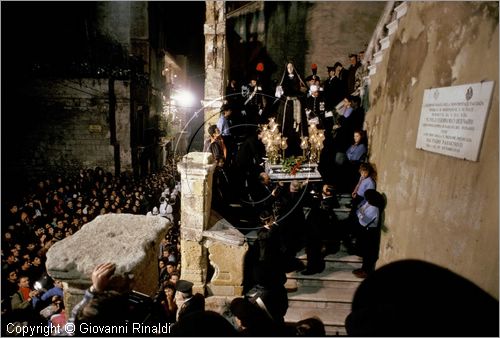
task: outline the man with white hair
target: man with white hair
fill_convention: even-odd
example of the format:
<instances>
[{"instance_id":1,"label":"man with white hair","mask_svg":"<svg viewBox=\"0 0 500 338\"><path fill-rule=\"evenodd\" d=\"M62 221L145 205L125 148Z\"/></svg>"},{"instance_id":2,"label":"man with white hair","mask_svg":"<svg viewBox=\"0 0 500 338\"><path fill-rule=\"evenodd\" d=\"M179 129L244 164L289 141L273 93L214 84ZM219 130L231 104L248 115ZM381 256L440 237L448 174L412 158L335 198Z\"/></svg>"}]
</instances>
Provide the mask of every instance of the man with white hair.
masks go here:
<instances>
[{"instance_id":1,"label":"man with white hair","mask_svg":"<svg viewBox=\"0 0 500 338\"><path fill-rule=\"evenodd\" d=\"M175 301L178 309L176 316L177 321L178 321L190 314L197 312L203 312L205 309L205 300L203 296L199 293L193 294L193 283L189 281L185 280L179 280L176 284L176 288Z\"/></svg>"}]
</instances>

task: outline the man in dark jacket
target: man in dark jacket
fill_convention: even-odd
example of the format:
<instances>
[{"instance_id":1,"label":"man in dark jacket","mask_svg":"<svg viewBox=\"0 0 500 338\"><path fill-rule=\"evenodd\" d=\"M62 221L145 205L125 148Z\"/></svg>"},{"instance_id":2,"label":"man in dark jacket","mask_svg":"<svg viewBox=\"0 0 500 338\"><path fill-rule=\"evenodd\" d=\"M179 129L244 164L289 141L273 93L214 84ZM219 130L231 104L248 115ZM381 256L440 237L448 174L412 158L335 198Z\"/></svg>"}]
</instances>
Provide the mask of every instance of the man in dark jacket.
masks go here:
<instances>
[{"instance_id":1,"label":"man in dark jacket","mask_svg":"<svg viewBox=\"0 0 500 338\"><path fill-rule=\"evenodd\" d=\"M178 307L177 317L177 321L181 320L181 319L190 314L197 312L201 312L205 311L205 300L204 296L199 293L193 294L193 289L192 291L193 283L185 280L179 280L176 285L176 289L175 300Z\"/></svg>"}]
</instances>

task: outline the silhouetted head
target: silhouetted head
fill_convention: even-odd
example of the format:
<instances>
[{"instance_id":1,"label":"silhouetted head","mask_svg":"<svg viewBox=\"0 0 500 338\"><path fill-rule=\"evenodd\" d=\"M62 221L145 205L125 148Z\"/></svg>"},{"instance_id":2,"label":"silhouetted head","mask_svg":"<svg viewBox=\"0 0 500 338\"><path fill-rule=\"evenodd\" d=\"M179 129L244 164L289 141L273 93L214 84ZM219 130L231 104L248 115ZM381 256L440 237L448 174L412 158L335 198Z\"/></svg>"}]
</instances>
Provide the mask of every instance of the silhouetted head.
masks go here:
<instances>
[{"instance_id":1,"label":"silhouetted head","mask_svg":"<svg viewBox=\"0 0 500 338\"><path fill-rule=\"evenodd\" d=\"M418 260L403 260L388 264L378 269L364 280L357 289L352 302L352 310L345 322L347 332L349 336L499 336L499 304L497 300L467 279L449 270L434 264Z\"/></svg>"}]
</instances>

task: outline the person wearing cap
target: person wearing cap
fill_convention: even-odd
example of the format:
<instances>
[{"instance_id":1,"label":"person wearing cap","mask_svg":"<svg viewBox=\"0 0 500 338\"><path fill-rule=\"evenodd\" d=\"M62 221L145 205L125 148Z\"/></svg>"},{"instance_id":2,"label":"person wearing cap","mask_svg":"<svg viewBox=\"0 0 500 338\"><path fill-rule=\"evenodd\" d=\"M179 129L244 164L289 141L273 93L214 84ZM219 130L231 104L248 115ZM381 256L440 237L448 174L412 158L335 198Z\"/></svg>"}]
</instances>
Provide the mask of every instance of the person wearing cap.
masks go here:
<instances>
[{"instance_id":1,"label":"person wearing cap","mask_svg":"<svg viewBox=\"0 0 500 338\"><path fill-rule=\"evenodd\" d=\"M243 92L245 93L244 100L244 104L243 108L245 112L246 116L246 120L249 125L247 129L252 130L256 129L257 125L264 121L263 116L263 112L266 106L267 100L263 94L263 90L259 82L260 76L258 72L254 72L251 78L246 91Z\"/></svg>"},{"instance_id":2,"label":"person wearing cap","mask_svg":"<svg viewBox=\"0 0 500 338\"><path fill-rule=\"evenodd\" d=\"M179 321L183 318L190 314L197 312L201 312L205 311L205 298L199 293L193 294L192 288L194 284L192 282L185 280L178 280L176 284L176 289L175 300L178 310L176 316L176 320Z\"/></svg>"},{"instance_id":3,"label":"person wearing cap","mask_svg":"<svg viewBox=\"0 0 500 338\"><path fill-rule=\"evenodd\" d=\"M325 111L326 103L318 85L312 84L309 89L310 95L306 98L305 105L305 110L309 125L312 124L316 124L318 129L325 129L325 122L329 122L331 123L330 130L333 125L333 117L329 118L327 121L325 117Z\"/></svg>"},{"instance_id":4,"label":"person wearing cap","mask_svg":"<svg viewBox=\"0 0 500 338\"><path fill-rule=\"evenodd\" d=\"M317 64L313 64L311 65L312 75L307 76L305 80L307 85L309 89L307 96L308 97L312 95L311 85L312 86L316 86L318 90L322 90L321 87L321 80L319 76L317 74Z\"/></svg>"}]
</instances>

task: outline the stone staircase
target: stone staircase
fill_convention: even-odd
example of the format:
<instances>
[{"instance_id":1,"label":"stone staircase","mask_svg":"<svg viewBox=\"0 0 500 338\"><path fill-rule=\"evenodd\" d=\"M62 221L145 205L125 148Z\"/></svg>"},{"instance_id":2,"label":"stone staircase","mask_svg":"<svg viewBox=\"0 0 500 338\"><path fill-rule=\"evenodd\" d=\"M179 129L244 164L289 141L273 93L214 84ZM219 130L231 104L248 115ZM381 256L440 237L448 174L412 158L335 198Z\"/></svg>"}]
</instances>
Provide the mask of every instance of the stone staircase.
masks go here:
<instances>
[{"instance_id":1,"label":"stone staircase","mask_svg":"<svg viewBox=\"0 0 500 338\"><path fill-rule=\"evenodd\" d=\"M357 256L348 254L345 248L342 244L340 249L336 254L332 254L325 257L325 270L321 273L305 276L299 272L287 273L288 280L286 285L290 288L288 293L289 307L285 318L286 322L292 323L315 316L321 319L325 326L326 334L330 336L339 335L343 336L347 335L345 328L345 319L351 310L352 299L357 288L362 280L352 274L353 270L361 267L361 258ZM338 219L342 220L348 217L350 210L347 206L351 201L351 195L341 193L338 197L340 208L334 209ZM303 250L298 254L298 258L306 262L306 256Z\"/></svg>"},{"instance_id":2,"label":"stone staircase","mask_svg":"<svg viewBox=\"0 0 500 338\"><path fill-rule=\"evenodd\" d=\"M346 316L350 313L353 295L362 280L352 274L353 270L361 267L361 258L357 256L348 254L346 248L341 244L341 249L335 254L331 254L325 257L325 270L321 273L305 276L298 272L294 272L287 274L288 279L285 285L288 289L289 307L284 320L288 323L295 323L303 319L315 316L321 319L325 326L326 334L330 336L338 335L343 336L347 335L344 324ZM339 221L348 217L350 210L348 206L352 197L348 194L337 194L340 208L334 210ZM252 231L245 235L250 244L256 239L256 231ZM296 256L306 263L306 255L304 249Z\"/></svg>"},{"instance_id":3,"label":"stone staircase","mask_svg":"<svg viewBox=\"0 0 500 338\"><path fill-rule=\"evenodd\" d=\"M315 316L321 319L324 324L327 335L347 335L344 327L345 319L351 310L352 299L355 292L362 280L356 277L352 274L352 270L361 267L361 259L357 256L349 255L343 248L334 255L329 255L325 257L326 266L324 271L315 275L305 276L297 272L287 274L289 281L286 283L296 284L297 290L288 293L289 303L289 307L285 317L285 321L290 323ZM299 258L305 260L305 254L300 254Z\"/></svg>"}]
</instances>

